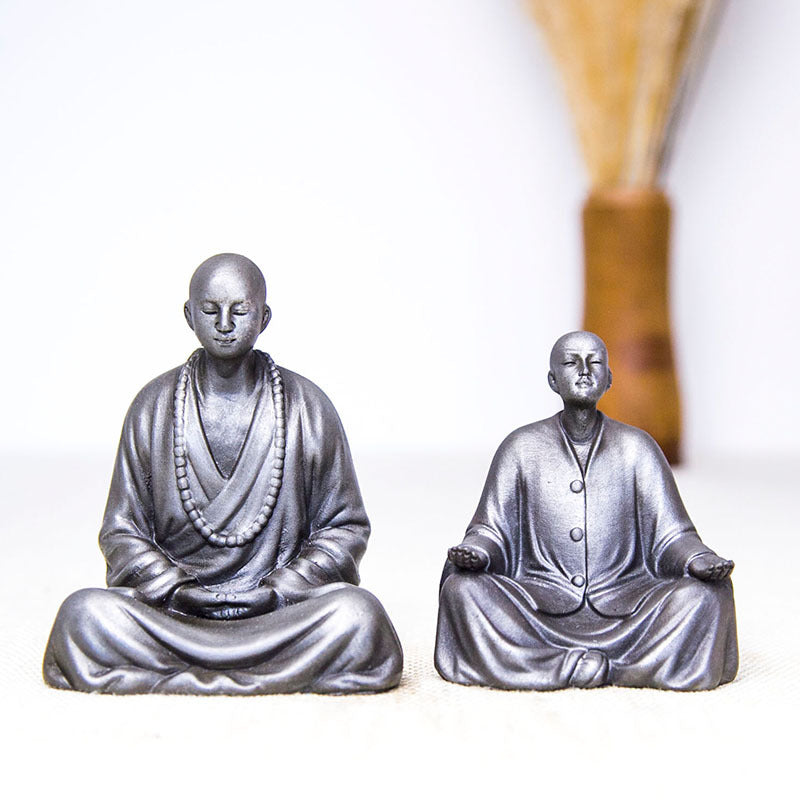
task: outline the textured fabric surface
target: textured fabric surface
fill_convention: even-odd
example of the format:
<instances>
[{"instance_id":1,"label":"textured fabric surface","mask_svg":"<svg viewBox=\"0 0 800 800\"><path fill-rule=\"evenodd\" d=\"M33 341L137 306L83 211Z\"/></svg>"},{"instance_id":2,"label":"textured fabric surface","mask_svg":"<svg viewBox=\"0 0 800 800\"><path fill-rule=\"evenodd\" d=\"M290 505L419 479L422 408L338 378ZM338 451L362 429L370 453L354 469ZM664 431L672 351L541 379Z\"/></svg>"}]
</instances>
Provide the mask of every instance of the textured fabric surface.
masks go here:
<instances>
[{"instance_id":1,"label":"textured fabric surface","mask_svg":"<svg viewBox=\"0 0 800 800\"><path fill-rule=\"evenodd\" d=\"M736 673L738 658L732 591L729 579L719 584L707 584L690 577L657 583L634 613L622 618L602 617L587 605L565 617L544 614L537 610L524 588L506 576L462 571L449 576L441 587L435 663L440 674L455 683L515 689L553 690L572 686L591 687L603 685L691 690L708 689L730 681ZM599 650L604 657L589 660Z\"/></svg>"},{"instance_id":2,"label":"textured fabric surface","mask_svg":"<svg viewBox=\"0 0 800 800\"><path fill-rule=\"evenodd\" d=\"M304 691L380 691L396 685L403 656L390 622L374 595L349 585L358 583L358 565L366 547L369 527L342 424L328 398L314 384L289 370L276 368L264 353L254 351L259 390L251 422L229 479L219 471L199 417L200 384L196 373L206 363L201 349L186 364L151 381L138 394L125 418L99 541L107 566L108 591L81 588L64 602L54 623L45 661L45 679L53 687L124 694L148 692L249 694ZM206 619L190 607L191 622L169 614L177 590L194 586L216 596L260 591L263 605L250 619ZM271 370L280 381L278 397L269 391ZM285 430L277 423L286 414Z\"/></svg>"},{"instance_id":3,"label":"textured fabric surface","mask_svg":"<svg viewBox=\"0 0 800 800\"><path fill-rule=\"evenodd\" d=\"M402 671L402 653L395 633L379 601L364 589L342 582L309 589L301 601L260 616L234 620L186 619L153 608L119 589L82 589L70 595L60 608L46 650L43 673L47 683L55 688L118 694L162 693L247 695L311 691L319 693L374 692L396 687Z\"/></svg>"},{"instance_id":4,"label":"textured fabric surface","mask_svg":"<svg viewBox=\"0 0 800 800\"><path fill-rule=\"evenodd\" d=\"M653 439L643 431L601 415L582 464L565 429L561 413L511 432L497 449L476 511L462 544L467 548L475 546L489 557L487 573L458 572L446 563L441 590L435 661L439 674L455 683L511 689L553 689L610 685L685 690L711 689L734 678L738 662L733 597L729 581L715 585L684 576L690 560L710 550L699 538L682 503L669 465Z\"/></svg>"},{"instance_id":5,"label":"textured fabric surface","mask_svg":"<svg viewBox=\"0 0 800 800\"><path fill-rule=\"evenodd\" d=\"M96 542L113 456L40 457L3 455L3 579L0 583L3 643L0 677L3 782L22 797L46 791L52 796L95 798L159 797L265 798L278 793L291 798L444 796L485 797L589 794L594 797L790 796L795 789L795 727L800 711L800 593L797 588L798 528L794 506L800 463L702 464L676 473L684 501L705 543L733 560L741 661L737 680L709 693L684 693L616 688L547 692L508 692L449 684L437 677L432 663L439 577L446 547L460 541L477 503L491 454L372 456L353 453L374 534L362 567L362 585L380 597L403 643L407 663L400 688L383 695L348 697L313 696L215 697L89 695L48 689L41 680L41 662L50 626L61 600L77 588L103 585L104 567Z\"/></svg>"}]
</instances>

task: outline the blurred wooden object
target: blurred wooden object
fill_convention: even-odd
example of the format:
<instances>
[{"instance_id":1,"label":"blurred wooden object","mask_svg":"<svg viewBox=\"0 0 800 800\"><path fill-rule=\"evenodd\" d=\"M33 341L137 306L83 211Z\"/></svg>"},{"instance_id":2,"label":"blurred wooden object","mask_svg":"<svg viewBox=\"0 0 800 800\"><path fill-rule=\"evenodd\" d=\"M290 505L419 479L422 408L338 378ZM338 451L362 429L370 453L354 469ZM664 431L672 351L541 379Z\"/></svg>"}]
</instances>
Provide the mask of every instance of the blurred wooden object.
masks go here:
<instances>
[{"instance_id":1,"label":"blurred wooden object","mask_svg":"<svg viewBox=\"0 0 800 800\"><path fill-rule=\"evenodd\" d=\"M610 415L650 431L673 463L679 460L681 419L669 320L668 269L670 206L657 184L667 162L684 99L711 40L722 0L527 0L562 71L592 185L583 213L585 268L584 328L598 333L608 344L615 384L602 405Z\"/></svg>"},{"instance_id":2,"label":"blurred wooden object","mask_svg":"<svg viewBox=\"0 0 800 800\"><path fill-rule=\"evenodd\" d=\"M668 459L675 464L679 457L680 413L678 388L672 350L668 304L668 252L671 209L665 195L657 189L610 188L593 192L585 203L583 214L586 299L584 313L584 328L598 334L605 340L609 350L614 384L601 403L601 409L612 417L646 429L657 440Z\"/></svg>"}]
</instances>

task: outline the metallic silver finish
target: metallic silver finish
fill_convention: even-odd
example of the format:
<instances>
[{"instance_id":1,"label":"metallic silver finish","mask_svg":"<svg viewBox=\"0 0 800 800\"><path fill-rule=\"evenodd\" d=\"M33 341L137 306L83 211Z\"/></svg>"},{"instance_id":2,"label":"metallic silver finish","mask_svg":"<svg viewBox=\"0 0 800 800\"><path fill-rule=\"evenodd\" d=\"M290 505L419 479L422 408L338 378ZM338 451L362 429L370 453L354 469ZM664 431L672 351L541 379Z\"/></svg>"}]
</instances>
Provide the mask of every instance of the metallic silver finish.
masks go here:
<instances>
[{"instance_id":1,"label":"metallic silver finish","mask_svg":"<svg viewBox=\"0 0 800 800\"><path fill-rule=\"evenodd\" d=\"M398 685L403 666L400 642L380 602L358 585L358 564L366 548L369 527L344 431L333 405L318 387L253 348L271 318L263 276L256 266L242 255L222 254L205 261L193 275L184 314L202 346L185 364L154 379L135 397L124 424L99 542L107 563L107 589L86 589L69 596L58 612L44 657L43 678L53 687L91 692L136 693L252 694L286 692L350 693L383 691Z\"/></svg>"},{"instance_id":2,"label":"metallic silver finish","mask_svg":"<svg viewBox=\"0 0 800 800\"><path fill-rule=\"evenodd\" d=\"M563 412L510 433L495 454L477 510L460 545L450 549L441 584L435 659L436 670L448 681L510 689L588 688L608 684L681 690L710 689L734 679L739 662L731 573L734 562L719 557L701 541L685 510L666 459L648 433L605 417L595 406L612 381L605 344L596 335L581 331L563 335L552 348L548 384L563 399Z\"/></svg>"}]
</instances>

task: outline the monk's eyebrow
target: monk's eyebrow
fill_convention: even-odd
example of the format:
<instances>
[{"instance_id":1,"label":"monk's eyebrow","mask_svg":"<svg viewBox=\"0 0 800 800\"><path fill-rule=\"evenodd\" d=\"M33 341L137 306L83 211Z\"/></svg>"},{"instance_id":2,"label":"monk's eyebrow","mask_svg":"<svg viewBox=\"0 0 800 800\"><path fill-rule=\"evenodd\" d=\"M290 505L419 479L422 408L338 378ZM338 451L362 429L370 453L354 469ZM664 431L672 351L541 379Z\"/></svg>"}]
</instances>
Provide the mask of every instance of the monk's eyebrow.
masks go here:
<instances>
[{"instance_id":1,"label":"monk's eyebrow","mask_svg":"<svg viewBox=\"0 0 800 800\"><path fill-rule=\"evenodd\" d=\"M579 351L565 351L563 355L564 358L569 358L576 359L574 358L584 357L589 359L600 358L604 358L604 353L601 351L589 351L584 353Z\"/></svg>"}]
</instances>

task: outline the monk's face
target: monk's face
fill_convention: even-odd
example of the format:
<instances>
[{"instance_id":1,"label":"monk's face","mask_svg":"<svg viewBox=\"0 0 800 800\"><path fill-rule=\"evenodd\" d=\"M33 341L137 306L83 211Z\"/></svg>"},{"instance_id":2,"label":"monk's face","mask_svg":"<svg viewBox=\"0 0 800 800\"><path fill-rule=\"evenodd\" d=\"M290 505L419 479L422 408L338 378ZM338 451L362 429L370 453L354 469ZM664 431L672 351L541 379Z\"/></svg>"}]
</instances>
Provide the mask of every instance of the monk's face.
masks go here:
<instances>
[{"instance_id":1,"label":"monk's face","mask_svg":"<svg viewBox=\"0 0 800 800\"><path fill-rule=\"evenodd\" d=\"M223 262L210 268L200 268L193 279L190 289L190 298L185 307L186 319L208 354L219 359L237 359L245 355L253 348L258 337L268 323L270 312L265 300L263 279L256 269L233 262Z\"/></svg>"},{"instance_id":2,"label":"monk's face","mask_svg":"<svg viewBox=\"0 0 800 800\"><path fill-rule=\"evenodd\" d=\"M588 332L576 332L566 335L557 341L551 354L548 382L553 390L562 397L564 404L582 407L594 407L611 384L611 373L609 369L606 347L600 338Z\"/></svg>"}]
</instances>

